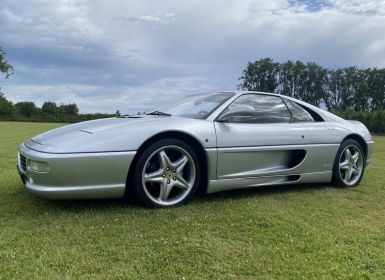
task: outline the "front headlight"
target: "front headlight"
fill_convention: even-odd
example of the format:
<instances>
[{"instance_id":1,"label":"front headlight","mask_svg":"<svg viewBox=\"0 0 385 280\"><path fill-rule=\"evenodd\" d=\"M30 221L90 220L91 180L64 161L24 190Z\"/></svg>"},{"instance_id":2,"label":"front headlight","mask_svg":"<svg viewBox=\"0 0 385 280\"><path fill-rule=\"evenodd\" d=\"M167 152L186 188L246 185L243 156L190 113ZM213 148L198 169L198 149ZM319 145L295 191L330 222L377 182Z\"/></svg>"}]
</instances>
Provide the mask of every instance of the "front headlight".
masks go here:
<instances>
[{"instance_id":1,"label":"front headlight","mask_svg":"<svg viewBox=\"0 0 385 280\"><path fill-rule=\"evenodd\" d=\"M28 170L30 171L42 173L47 173L49 171L49 167L47 163L43 162L40 162L32 160L28 160Z\"/></svg>"}]
</instances>

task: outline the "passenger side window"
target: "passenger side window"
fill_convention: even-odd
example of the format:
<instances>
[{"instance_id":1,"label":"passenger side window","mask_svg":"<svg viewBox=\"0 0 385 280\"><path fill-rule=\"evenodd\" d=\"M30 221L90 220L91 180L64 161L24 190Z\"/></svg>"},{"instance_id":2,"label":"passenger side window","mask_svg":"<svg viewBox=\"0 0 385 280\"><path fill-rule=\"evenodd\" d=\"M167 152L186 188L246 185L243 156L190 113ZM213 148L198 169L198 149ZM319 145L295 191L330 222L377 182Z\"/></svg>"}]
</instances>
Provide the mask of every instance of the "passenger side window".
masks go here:
<instances>
[{"instance_id":1,"label":"passenger side window","mask_svg":"<svg viewBox=\"0 0 385 280\"><path fill-rule=\"evenodd\" d=\"M266 95L260 94L245 94L236 99L222 114L219 118L219 120L224 122L241 123L289 123L291 116L285 104L281 98L277 96Z\"/></svg>"},{"instance_id":2,"label":"passenger side window","mask_svg":"<svg viewBox=\"0 0 385 280\"><path fill-rule=\"evenodd\" d=\"M314 120L310 113L303 108L298 104L295 102L288 99L285 99L285 102L291 113L292 117L290 121L293 122L314 122Z\"/></svg>"}]
</instances>

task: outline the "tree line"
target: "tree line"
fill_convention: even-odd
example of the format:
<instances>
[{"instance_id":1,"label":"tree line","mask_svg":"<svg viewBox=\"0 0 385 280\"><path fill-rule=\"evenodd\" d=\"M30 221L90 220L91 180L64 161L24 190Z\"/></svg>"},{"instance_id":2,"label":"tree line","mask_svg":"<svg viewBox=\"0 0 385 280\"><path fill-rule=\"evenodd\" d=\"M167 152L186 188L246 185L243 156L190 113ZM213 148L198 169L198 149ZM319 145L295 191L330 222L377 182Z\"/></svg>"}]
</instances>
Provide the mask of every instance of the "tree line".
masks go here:
<instances>
[{"instance_id":1,"label":"tree line","mask_svg":"<svg viewBox=\"0 0 385 280\"><path fill-rule=\"evenodd\" d=\"M88 114L80 114L77 106L75 103L58 105L54 102L50 101L44 102L41 107L36 106L34 102L28 101L19 102L14 104L10 101L6 99L4 95L0 92L0 120L7 121L25 121L48 122L59 122L70 123L94 119L111 117L120 115L119 111L115 114L104 114L100 113Z\"/></svg>"},{"instance_id":2,"label":"tree line","mask_svg":"<svg viewBox=\"0 0 385 280\"><path fill-rule=\"evenodd\" d=\"M312 104L319 107L323 107L345 118L354 119L358 119L368 126L372 132L385 133L385 68L361 68L354 66L333 69L329 69L312 62L308 63L304 63L300 61L289 61L282 63L275 62L270 58L264 58L247 64L240 79L241 82L238 87L245 90L272 92L293 97Z\"/></svg>"},{"instance_id":3,"label":"tree line","mask_svg":"<svg viewBox=\"0 0 385 280\"><path fill-rule=\"evenodd\" d=\"M118 109L115 114L99 113L94 113L80 114L77 106L75 103L65 104L57 104L51 101L44 102L40 108L34 102L28 101L24 101L13 104L11 101L7 100L3 93L0 92L0 121L21 121L44 122L51 122L70 123L103 118L118 117L122 115ZM143 115L147 113L147 110L142 112L139 112L135 115Z\"/></svg>"},{"instance_id":4,"label":"tree line","mask_svg":"<svg viewBox=\"0 0 385 280\"><path fill-rule=\"evenodd\" d=\"M312 62L306 64L300 61L289 61L282 63L275 62L270 58L264 58L253 62L249 62L240 78L241 82L239 86L242 89L259 91L274 92L299 99L317 106L324 105L329 109L364 111L373 110L385 110L385 68L369 68L363 69L355 66L333 69L328 69Z\"/></svg>"}]
</instances>

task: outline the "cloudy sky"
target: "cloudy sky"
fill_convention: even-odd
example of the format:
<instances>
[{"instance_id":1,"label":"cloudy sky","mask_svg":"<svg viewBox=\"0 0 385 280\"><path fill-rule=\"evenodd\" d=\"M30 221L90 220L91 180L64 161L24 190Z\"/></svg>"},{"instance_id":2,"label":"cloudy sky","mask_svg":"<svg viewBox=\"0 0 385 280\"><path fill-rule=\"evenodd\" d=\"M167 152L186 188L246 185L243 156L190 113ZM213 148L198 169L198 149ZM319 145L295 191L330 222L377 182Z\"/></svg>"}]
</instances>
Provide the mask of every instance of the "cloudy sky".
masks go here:
<instances>
[{"instance_id":1,"label":"cloudy sky","mask_svg":"<svg viewBox=\"0 0 385 280\"><path fill-rule=\"evenodd\" d=\"M312 61L327 67L337 67L351 65L385 67L385 0L211 0L166 0L162 1L152 0L54 0L0 0L0 44L6 52L7 59L15 68L15 74L6 80L0 79L0 85L7 98L13 101L30 100L41 106L44 101L54 101L58 103L76 102L81 112L114 112L118 109L124 113L150 110L187 94L217 90L237 89L238 79L247 62L268 56L277 61L295 60Z\"/></svg>"}]
</instances>

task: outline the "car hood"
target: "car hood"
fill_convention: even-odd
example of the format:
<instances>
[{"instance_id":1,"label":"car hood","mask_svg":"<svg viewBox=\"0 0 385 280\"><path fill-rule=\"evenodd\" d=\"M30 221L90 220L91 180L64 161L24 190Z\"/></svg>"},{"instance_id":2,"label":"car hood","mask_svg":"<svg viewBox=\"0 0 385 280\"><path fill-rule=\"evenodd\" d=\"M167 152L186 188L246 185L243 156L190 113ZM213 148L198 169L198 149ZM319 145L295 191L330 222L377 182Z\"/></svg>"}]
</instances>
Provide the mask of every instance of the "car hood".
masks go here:
<instances>
[{"instance_id":1,"label":"car hood","mask_svg":"<svg viewBox=\"0 0 385 280\"><path fill-rule=\"evenodd\" d=\"M28 147L38 151L50 153L71 153L132 151L137 150L144 141L156 134L166 131L177 131L186 132L200 138L207 137L213 138L211 131L214 128L212 122L201 120L179 117L157 116L146 116L139 117L130 117L112 118L89 121L69 125L52 130L33 137L24 143ZM194 135L194 131L198 134L206 134L201 137Z\"/></svg>"}]
</instances>

